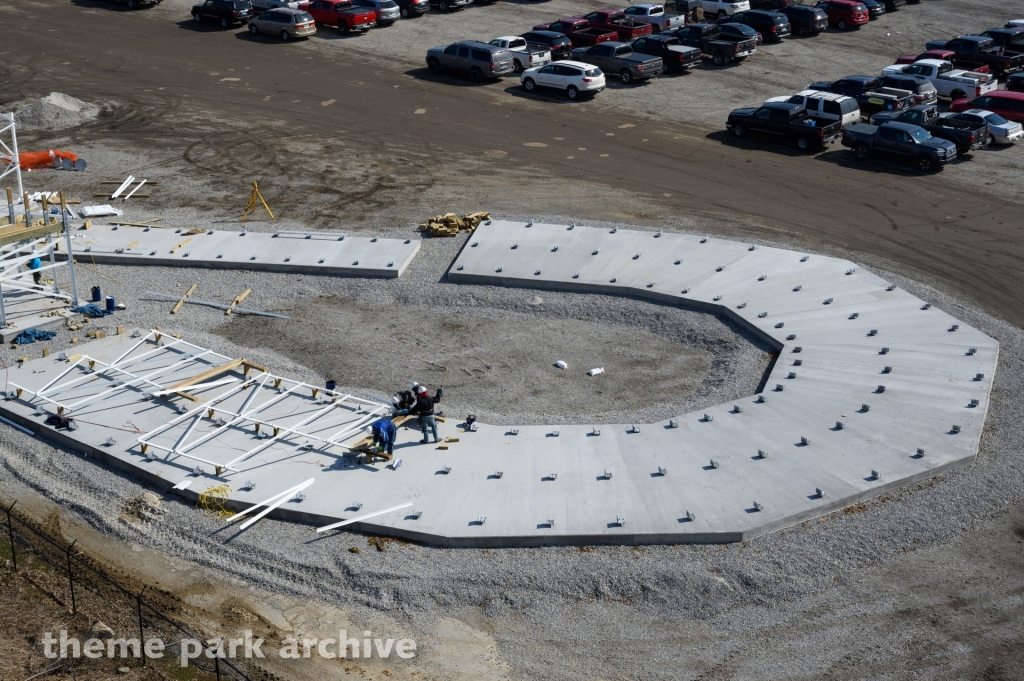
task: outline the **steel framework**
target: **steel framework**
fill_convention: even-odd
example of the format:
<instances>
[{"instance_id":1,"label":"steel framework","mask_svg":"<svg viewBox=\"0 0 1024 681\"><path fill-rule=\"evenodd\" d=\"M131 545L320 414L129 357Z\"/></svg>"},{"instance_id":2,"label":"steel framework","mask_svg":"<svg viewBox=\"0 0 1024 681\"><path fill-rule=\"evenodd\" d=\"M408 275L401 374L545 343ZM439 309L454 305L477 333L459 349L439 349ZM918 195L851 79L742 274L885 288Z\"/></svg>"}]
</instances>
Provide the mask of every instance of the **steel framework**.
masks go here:
<instances>
[{"instance_id":1,"label":"steel framework","mask_svg":"<svg viewBox=\"0 0 1024 681\"><path fill-rule=\"evenodd\" d=\"M23 195L22 179L17 146L15 117L13 113L0 114L0 135L0 148L2 152L0 159L7 162L7 167L0 172L0 179L11 173L15 173L17 181L18 195ZM11 146L7 145L3 138L9 131L11 139ZM11 222L13 223L13 214Z\"/></svg>"}]
</instances>

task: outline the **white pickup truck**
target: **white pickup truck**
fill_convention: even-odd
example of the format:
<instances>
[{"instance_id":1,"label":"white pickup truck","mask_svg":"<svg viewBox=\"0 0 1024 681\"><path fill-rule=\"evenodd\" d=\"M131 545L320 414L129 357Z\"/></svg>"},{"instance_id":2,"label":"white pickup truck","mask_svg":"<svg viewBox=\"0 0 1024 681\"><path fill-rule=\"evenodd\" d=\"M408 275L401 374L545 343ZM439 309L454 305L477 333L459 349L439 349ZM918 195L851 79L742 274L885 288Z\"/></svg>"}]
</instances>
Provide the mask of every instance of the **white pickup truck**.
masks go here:
<instances>
[{"instance_id":1,"label":"white pickup truck","mask_svg":"<svg viewBox=\"0 0 1024 681\"><path fill-rule=\"evenodd\" d=\"M996 89L998 81L990 74L955 69L950 62L933 59L925 59L909 64L898 64L883 68L883 75L899 73L924 76L932 82L939 96L949 97L954 100L969 97L976 97Z\"/></svg>"},{"instance_id":2,"label":"white pickup truck","mask_svg":"<svg viewBox=\"0 0 1024 681\"><path fill-rule=\"evenodd\" d=\"M623 11L627 18L639 23L651 24L653 33L659 33L663 31L671 31L686 25L686 17L681 14L668 14L662 4L638 4L625 8Z\"/></svg>"},{"instance_id":3,"label":"white pickup truck","mask_svg":"<svg viewBox=\"0 0 1024 681\"><path fill-rule=\"evenodd\" d=\"M507 49L512 53L515 73L521 73L527 69L542 66L552 61L551 51L528 43L522 36L503 36L489 41L489 44Z\"/></svg>"}]
</instances>

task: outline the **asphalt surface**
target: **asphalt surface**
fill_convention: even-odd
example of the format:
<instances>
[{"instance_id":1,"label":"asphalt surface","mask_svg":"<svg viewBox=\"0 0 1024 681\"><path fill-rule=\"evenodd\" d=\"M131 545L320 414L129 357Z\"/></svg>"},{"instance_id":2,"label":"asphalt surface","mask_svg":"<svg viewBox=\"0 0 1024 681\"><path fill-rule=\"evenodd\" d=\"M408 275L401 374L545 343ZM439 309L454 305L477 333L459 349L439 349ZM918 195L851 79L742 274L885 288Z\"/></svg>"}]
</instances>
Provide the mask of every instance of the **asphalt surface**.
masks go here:
<instances>
[{"instance_id":1,"label":"asphalt surface","mask_svg":"<svg viewBox=\"0 0 1024 681\"><path fill-rule=\"evenodd\" d=\"M438 79L397 59L393 69L377 58L364 61L350 54L334 58L264 38L253 40L245 32L197 30L186 15L178 22L148 20L145 11L130 12L88 0L53 3L13 0L0 15L19 38L0 47L0 73L5 84L4 101L50 89L95 99L130 99L141 107L172 112L184 102L210 112L203 126L215 133L219 118L286 121L288 135L312 135L341 128L354 145L384 143L422 152L441 162L449 155L483 156L499 147L509 151L489 163L494 174L533 166L552 176L579 179L610 194L637 195L679 215L715 215L728 222L767 226L809 241L827 241L885 262L894 262L925 280L939 279L1010 323L1024 324L1021 226L1024 222L1024 205L976 189L964 192L950 172L927 176L887 164L857 166L841 151L809 156L755 142L733 143L723 131L668 121L652 121L603 107L597 100L576 105L554 98L525 99L508 82L478 86L448 78ZM562 207L556 194L536 209L556 215ZM573 154L585 138L602 153ZM272 146L274 128L254 130ZM116 34L116 45L103 39Z\"/></svg>"}]
</instances>

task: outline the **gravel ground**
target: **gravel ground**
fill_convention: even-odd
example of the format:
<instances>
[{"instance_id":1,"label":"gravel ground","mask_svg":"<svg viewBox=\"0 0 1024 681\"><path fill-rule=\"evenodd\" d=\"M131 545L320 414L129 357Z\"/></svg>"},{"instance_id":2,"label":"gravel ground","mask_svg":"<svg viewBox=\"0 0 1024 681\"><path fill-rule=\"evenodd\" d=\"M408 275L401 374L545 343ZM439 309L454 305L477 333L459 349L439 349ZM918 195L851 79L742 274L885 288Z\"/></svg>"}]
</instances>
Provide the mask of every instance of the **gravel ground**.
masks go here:
<instances>
[{"instance_id":1,"label":"gravel ground","mask_svg":"<svg viewBox=\"0 0 1024 681\"><path fill-rule=\"evenodd\" d=\"M365 538L350 532L312 542L309 527L270 520L227 543L217 532L221 524L171 497L163 502L163 520L139 526L118 520L129 500L147 489L134 479L5 428L0 438L3 455L0 480L5 496L14 497L31 487L102 532L214 570L225 578L296 597L323 599L368 628L382 621L397 621L418 636L428 651L438 618L455 617L493 638L512 678L821 678L970 678L995 669L987 678L1015 678L1012 663L1021 659L1022 629L1020 550L1005 554L1015 532L1024 533L1021 428L1024 333L940 293L893 274L878 273L1000 340L1002 354L977 464L842 512L738 545L481 550L445 550L393 542L385 552L351 554L345 548L365 546ZM386 282L277 277L259 274L103 266L83 271L84 286L95 283L125 294L147 287L182 290L198 278L205 298L228 297L253 284L252 308L286 309L313 300L322 286L363 301L389 295ZM457 304L474 288L439 282L458 240L430 240L398 286L452 292L432 300L471 318L486 320L492 305L506 295L515 315L544 315L527 309L535 292L511 289L490 291L477 307ZM225 340L250 323L192 306L173 319L167 316L168 303L127 300L130 309L105 324L161 324L229 354L244 350ZM324 378L270 349L244 348L246 355L312 381ZM617 298L618 315L649 316L650 303ZM541 293L586 321L588 303ZM682 316L667 334L698 327L698 321ZM38 345L0 353L6 364ZM67 346L67 331L49 345L53 351ZM870 662L871 674L841 672ZM935 560L950 567L935 577ZM987 521L993 521L983 532L971 532ZM976 575L983 560L985 579Z\"/></svg>"}]
</instances>

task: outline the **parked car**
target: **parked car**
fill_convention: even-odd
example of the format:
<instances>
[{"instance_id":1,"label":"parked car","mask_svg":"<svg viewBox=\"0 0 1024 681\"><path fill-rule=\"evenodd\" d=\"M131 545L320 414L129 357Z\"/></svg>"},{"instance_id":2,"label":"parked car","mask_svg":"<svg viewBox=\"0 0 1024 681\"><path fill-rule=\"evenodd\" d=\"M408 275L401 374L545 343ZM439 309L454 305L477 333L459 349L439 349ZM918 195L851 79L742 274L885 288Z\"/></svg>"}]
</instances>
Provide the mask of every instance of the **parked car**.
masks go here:
<instances>
[{"instance_id":1,"label":"parked car","mask_svg":"<svg viewBox=\"0 0 1024 681\"><path fill-rule=\"evenodd\" d=\"M1024 123L1024 93L1019 92L994 90L982 96L969 99L957 100L951 103L949 110L957 112L966 111L973 109L982 109L993 112L1011 121Z\"/></svg>"},{"instance_id":2,"label":"parked car","mask_svg":"<svg viewBox=\"0 0 1024 681\"><path fill-rule=\"evenodd\" d=\"M623 84L629 84L637 80L645 80L655 76L663 70L662 58L656 56L634 52L631 44L613 41L603 43L587 48L572 49L571 60L597 66L605 75L618 74Z\"/></svg>"},{"instance_id":3,"label":"parked car","mask_svg":"<svg viewBox=\"0 0 1024 681\"><path fill-rule=\"evenodd\" d=\"M1009 91L1024 92L1024 72L1020 72L1012 75L1008 77L1005 83L1006 89Z\"/></svg>"},{"instance_id":4,"label":"parked car","mask_svg":"<svg viewBox=\"0 0 1024 681\"><path fill-rule=\"evenodd\" d=\"M788 7L792 7L797 5L797 0L753 0L751 4L752 9L772 11L779 11Z\"/></svg>"},{"instance_id":5,"label":"parked car","mask_svg":"<svg viewBox=\"0 0 1024 681\"><path fill-rule=\"evenodd\" d=\"M1009 55L1003 54L1003 50L997 46L990 37L965 35L955 39L946 41L941 40L931 41L926 44L926 50L939 49L945 49L954 52L956 56L957 64L962 67L988 66L991 72L998 78L1003 78L1024 68L1024 55Z\"/></svg>"},{"instance_id":6,"label":"parked car","mask_svg":"<svg viewBox=\"0 0 1024 681\"><path fill-rule=\"evenodd\" d=\"M933 104L938 101L938 93L936 88L929 79L921 75L902 73L895 74L891 73L883 73L881 79L882 87L910 91L914 96L914 101L912 105Z\"/></svg>"},{"instance_id":7,"label":"parked car","mask_svg":"<svg viewBox=\"0 0 1024 681\"><path fill-rule=\"evenodd\" d=\"M646 22L642 22L635 18L627 15L621 10L597 10L582 17L594 28L616 31L619 41L628 42L640 37L651 34L653 30L652 25Z\"/></svg>"},{"instance_id":8,"label":"parked car","mask_svg":"<svg viewBox=\"0 0 1024 681\"><path fill-rule=\"evenodd\" d=\"M568 58L572 48L572 42L568 37L562 34L551 31L530 31L522 35L529 45L548 48L551 51L552 59L557 60Z\"/></svg>"},{"instance_id":9,"label":"parked car","mask_svg":"<svg viewBox=\"0 0 1024 681\"><path fill-rule=\"evenodd\" d=\"M898 57L894 64L911 64L926 59L930 59L949 62L954 68L958 68L956 61L956 54L950 50L938 49L936 50L930 50L917 54L905 54ZM969 71L976 73L990 73L989 66L979 66Z\"/></svg>"},{"instance_id":10,"label":"parked car","mask_svg":"<svg viewBox=\"0 0 1024 681\"><path fill-rule=\"evenodd\" d=\"M779 12L758 10L750 10L737 13L724 19L720 19L718 23L738 23L747 25L762 34L766 40L778 41L791 35L791 27L785 15Z\"/></svg>"},{"instance_id":11,"label":"parked car","mask_svg":"<svg viewBox=\"0 0 1024 681\"><path fill-rule=\"evenodd\" d=\"M109 0L119 4L123 4L127 9L132 10L144 6L154 6L160 3L162 0Z\"/></svg>"},{"instance_id":12,"label":"parked car","mask_svg":"<svg viewBox=\"0 0 1024 681\"><path fill-rule=\"evenodd\" d=\"M463 40L444 47L437 47L429 49L426 58L427 66L432 73L439 74L443 72L449 72L468 75L471 81L479 82L485 79L495 79L514 72L514 62L511 52L505 48L477 41Z\"/></svg>"},{"instance_id":13,"label":"parked car","mask_svg":"<svg viewBox=\"0 0 1024 681\"><path fill-rule=\"evenodd\" d=\"M356 8L351 0L314 0L316 1L301 3L298 9L308 12L318 24L336 26L341 33L348 33L352 31L359 31L364 33L376 25L375 12L364 8Z\"/></svg>"},{"instance_id":14,"label":"parked car","mask_svg":"<svg viewBox=\"0 0 1024 681\"><path fill-rule=\"evenodd\" d=\"M286 41L294 38L307 37L315 34L316 30L315 22L309 13L297 9L281 8L263 12L257 16L250 18L248 25L249 32L254 36L263 33L279 35L281 39Z\"/></svg>"},{"instance_id":15,"label":"parked car","mask_svg":"<svg viewBox=\"0 0 1024 681\"><path fill-rule=\"evenodd\" d=\"M520 36L504 36L488 41L492 45L508 49L512 55L514 70L518 73L530 68L544 65L552 61L552 55L550 49L528 43L526 39Z\"/></svg>"},{"instance_id":16,"label":"parked car","mask_svg":"<svg viewBox=\"0 0 1024 681\"><path fill-rule=\"evenodd\" d=\"M733 61L741 61L756 52L756 39L724 34L717 25L709 24L692 24L683 28L678 29L675 34L682 44L700 49L702 56L711 58L716 65L721 66Z\"/></svg>"},{"instance_id":17,"label":"parked car","mask_svg":"<svg viewBox=\"0 0 1024 681\"><path fill-rule=\"evenodd\" d=\"M666 73L688 70L701 62L701 53L699 49L682 45L677 37L667 34L642 37L632 43L635 52L661 57Z\"/></svg>"},{"instance_id":18,"label":"parked car","mask_svg":"<svg viewBox=\"0 0 1024 681\"><path fill-rule=\"evenodd\" d=\"M402 18L411 18L421 16L430 9L429 0L394 0L399 8L399 13Z\"/></svg>"},{"instance_id":19,"label":"parked car","mask_svg":"<svg viewBox=\"0 0 1024 681\"><path fill-rule=\"evenodd\" d=\"M988 133L988 140L990 144L1013 144L1024 135L1024 127L1018 122L1009 121L994 112L978 109L972 109L962 112L948 112L942 115L948 119L957 120L986 126Z\"/></svg>"},{"instance_id":20,"label":"parked car","mask_svg":"<svg viewBox=\"0 0 1024 681\"><path fill-rule=\"evenodd\" d=\"M429 7L437 9L442 12L447 12L453 10L460 10L469 5L472 0L429 0Z\"/></svg>"},{"instance_id":21,"label":"parked car","mask_svg":"<svg viewBox=\"0 0 1024 681\"><path fill-rule=\"evenodd\" d=\"M1000 28L996 29L989 29L980 33L979 35L992 39L995 45L1002 48L1005 55L1024 54L1024 28Z\"/></svg>"},{"instance_id":22,"label":"parked car","mask_svg":"<svg viewBox=\"0 0 1024 681\"><path fill-rule=\"evenodd\" d=\"M651 25L653 32L669 31L686 25L686 14L669 14L663 5L655 4L636 4L622 10L626 16L635 21Z\"/></svg>"},{"instance_id":23,"label":"parked car","mask_svg":"<svg viewBox=\"0 0 1024 681\"><path fill-rule=\"evenodd\" d=\"M1020 19L1016 20L1012 20L1007 22L1004 26L1006 28L1011 28L1024 27L1024 19Z\"/></svg>"},{"instance_id":24,"label":"parked car","mask_svg":"<svg viewBox=\"0 0 1024 681\"><path fill-rule=\"evenodd\" d=\"M209 21L219 23L222 28L227 28L237 23L246 24L251 17L253 12L251 3L247 0L205 0L205 2L192 6L192 17L196 22Z\"/></svg>"},{"instance_id":25,"label":"parked car","mask_svg":"<svg viewBox=\"0 0 1024 681\"><path fill-rule=\"evenodd\" d=\"M892 12L897 10L907 4L908 0L881 0L883 3L887 12Z\"/></svg>"},{"instance_id":26,"label":"parked car","mask_svg":"<svg viewBox=\"0 0 1024 681\"><path fill-rule=\"evenodd\" d=\"M987 126L983 123L973 123L950 116L941 117L937 107L933 104L913 107L900 112L880 112L871 117L869 124L880 125L887 122L900 122L922 127L934 136L955 143L959 155L983 148L988 145L989 137Z\"/></svg>"},{"instance_id":27,"label":"parked car","mask_svg":"<svg viewBox=\"0 0 1024 681\"><path fill-rule=\"evenodd\" d=\"M750 133L763 134L775 140L792 142L801 150L807 151L835 141L840 136L841 126L838 122L828 121L809 116L806 110L797 104L780 102L766 104L759 107L735 109L729 114L726 125L735 137L741 138Z\"/></svg>"},{"instance_id":28,"label":"parked car","mask_svg":"<svg viewBox=\"0 0 1024 681\"><path fill-rule=\"evenodd\" d=\"M400 11L398 5L392 0L353 0L354 5L365 9L375 13L375 20L378 26L390 26L400 18Z\"/></svg>"},{"instance_id":29,"label":"parked car","mask_svg":"<svg viewBox=\"0 0 1024 681\"><path fill-rule=\"evenodd\" d=\"M262 11L273 9L297 9L302 0L250 0L253 10L253 16L257 15Z\"/></svg>"},{"instance_id":30,"label":"parked car","mask_svg":"<svg viewBox=\"0 0 1024 681\"><path fill-rule=\"evenodd\" d=\"M602 91L606 86L605 76L600 69L589 64L566 60L554 63L524 71L521 75L521 81L523 88L529 92L533 92L540 88L558 89L564 91L568 99L575 100L584 94L592 95Z\"/></svg>"},{"instance_id":31,"label":"parked car","mask_svg":"<svg viewBox=\"0 0 1024 681\"><path fill-rule=\"evenodd\" d=\"M805 108L809 116L824 120L839 122L843 128L860 121L861 117L860 107L856 100L850 97L833 93L813 90L805 90L790 96L775 97L766 100L765 104L777 102L786 102L799 105Z\"/></svg>"},{"instance_id":32,"label":"parked car","mask_svg":"<svg viewBox=\"0 0 1024 681\"><path fill-rule=\"evenodd\" d=\"M712 17L720 18L724 16L731 16L737 12L749 10L751 7L749 0L740 0L731 2L728 0L702 0L701 4L706 20L710 21Z\"/></svg>"},{"instance_id":33,"label":"parked car","mask_svg":"<svg viewBox=\"0 0 1024 681\"><path fill-rule=\"evenodd\" d=\"M884 3L879 0L860 0L868 10L869 20L875 20L886 13L886 8Z\"/></svg>"},{"instance_id":34,"label":"parked car","mask_svg":"<svg viewBox=\"0 0 1024 681\"><path fill-rule=\"evenodd\" d=\"M807 89L832 92L848 96L856 99L863 115L870 115L879 111L888 110L899 110L907 108L914 102L914 94L908 91L884 87L879 77L863 76L850 76L831 83L825 82L811 83Z\"/></svg>"},{"instance_id":35,"label":"parked car","mask_svg":"<svg viewBox=\"0 0 1024 681\"><path fill-rule=\"evenodd\" d=\"M823 10L827 17L828 25L843 31L853 29L869 22L869 14L866 6L858 0L823 0L817 3L816 7Z\"/></svg>"},{"instance_id":36,"label":"parked car","mask_svg":"<svg viewBox=\"0 0 1024 681\"><path fill-rule=\"evenodd\" d=\"M587 20L581 19L567 18L548 24L543 24L532 27L534 31L543 30L549 30L565 35L571 40L573 45L590 46L603 42L617 40L618 36L617 32L604 29L592 28Z\"/></svg>"},{"instance_id":37,"label":"parked car","mask_svg":"<svg viewBox=\"0 0 1024 681\"><path fill-rule=\"evenodd\" d=\"M796 5L779 10L789 19L792 31L802 37L818 34L828 28L828 18L826 13L820 8L801 5Z\"/></svg>"},{"instance_id":38,"label":"parked car","mask_svg":"<svg viewBox=\"0 0 1024 681\"><path fill-rule=\"evenodd\" d=\"M890 74L904 74L927 78L934 86L939 96L949 97L954 100L964 98L968 96L979 96L995 89L997 85L995 78L987 74L954 69L950 62L929 59L925 59L908 65L895 65L883 68L883 76Z\"/></svg>"},{"instance_id":39,"label":"parked car","mask_svg":"<svg viewBox=\"0 0 1024 681\"><path fill-rule=\"evenodd\" d=\"M743 39L753 38L756 42L756 46L761 46L764 42L762 34L745 24L728 22L727 23L717 24L722 35L728 35L737 36Z\"/></svg>"},{"instance_id":40,"label":"parked car","mask_svg":"<svg viewBox=\"0 0 1024 681\"><path fill-rule=\"evenodd\" d=\"M956 158L957 154L956 145L946 140L934 137L925 129L915 125L896 122L890 122L880 126L859 123L846 128L842 135L842 145L853 149L856 158L861 161L866 161L874 155L885 155L914 164L922 172L931 172Z\"/></svg>"}]
</instances>

